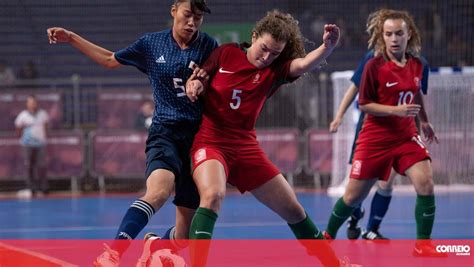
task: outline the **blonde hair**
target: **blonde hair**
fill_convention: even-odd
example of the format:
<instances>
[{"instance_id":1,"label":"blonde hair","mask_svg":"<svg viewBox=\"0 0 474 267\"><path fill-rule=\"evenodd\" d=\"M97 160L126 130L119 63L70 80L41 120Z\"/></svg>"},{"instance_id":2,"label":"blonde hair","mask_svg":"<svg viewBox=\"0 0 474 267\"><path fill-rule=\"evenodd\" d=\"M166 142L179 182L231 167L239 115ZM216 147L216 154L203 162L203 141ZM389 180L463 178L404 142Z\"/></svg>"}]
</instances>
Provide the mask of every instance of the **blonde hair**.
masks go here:
<instances>
[{"instance_id":1,"label":"blonde hair","mask_svg":"<svg viewBox=\"0 0 474 267\"><path fill-rule=\"evenodd\" d=\"M290 14L282 12L278 10L272 10L267 13L267 15L257 22L255 27L252 32L261 37L265 33L269 33L276 42L287 42L284 49L275 61L284 62L293 59L306 56L304 45L304 38L301 33L297 20Z\"/></svg>"},{"instance_id":2,"label":"blonde hair","mask_svg":"<svg viewBox=\"0 0 474 267\"><path fill-rule=\"evenodd\" d=\"M411 37L408 41L407 48L407 52L415 56L418 56L421 50L421 38L417 27L411 15L407 11L403 11L387 9L381 9L370 14L368 18L366 27L366 31L369 35L368 46L369 49L374 49L376 54L384 54L386 49L385 43L383 37L383 26L386 20L391 19L402 19L407 25L409 33Z\"/></svg>"}]
</instances>

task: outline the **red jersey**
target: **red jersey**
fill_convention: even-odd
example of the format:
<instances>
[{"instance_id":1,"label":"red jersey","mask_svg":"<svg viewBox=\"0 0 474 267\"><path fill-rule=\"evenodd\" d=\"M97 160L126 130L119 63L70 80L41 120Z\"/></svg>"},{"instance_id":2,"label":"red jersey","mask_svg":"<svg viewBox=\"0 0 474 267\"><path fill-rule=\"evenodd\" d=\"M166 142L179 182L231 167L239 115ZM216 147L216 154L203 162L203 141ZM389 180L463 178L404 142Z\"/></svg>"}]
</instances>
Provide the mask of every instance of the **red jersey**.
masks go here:
<instances>
[{"instance_id":1,"label":"red jersey","mask_svg":"<svg viewBox=\"0 0 474 267\"><path fill-rule=\"evenodd\" d=\"M199 137L205 136L205 139L209 141L217 139L222 140L250 139L255 139L255 132L254 130L257 118L267 98L273 94L282 84L289 82L290 78L288 76L291 60L281 65L274 64L262 69L257 68L249 62L246 56L246 51L236 44L227 44L215 49L204 64L203 67L211 77L211 82L206 92L203 116L203 121L198 136Z\"/></svg>"},{"instance_id":2,"label":"red jersey","mask_svg":"<svg viewBox=\"0 0 474 267\"><path fill-rule=\"evenodd\" d=\"M383 56L378 56L368 61L365 67L363 74L360 88L359 105L363 105L371 103L375 103L394 106L406 104L413 104L415 96L420 91L420 87L423 74L423 63L417 58L409 56L404 67L400 67L390 60L386 60ZM357 148L362 149L378 147L388 147L395 146L410 139L418 134L413 117L385 116L376 116L367 114L357 142Z\"/></svg>"}]
</instances>

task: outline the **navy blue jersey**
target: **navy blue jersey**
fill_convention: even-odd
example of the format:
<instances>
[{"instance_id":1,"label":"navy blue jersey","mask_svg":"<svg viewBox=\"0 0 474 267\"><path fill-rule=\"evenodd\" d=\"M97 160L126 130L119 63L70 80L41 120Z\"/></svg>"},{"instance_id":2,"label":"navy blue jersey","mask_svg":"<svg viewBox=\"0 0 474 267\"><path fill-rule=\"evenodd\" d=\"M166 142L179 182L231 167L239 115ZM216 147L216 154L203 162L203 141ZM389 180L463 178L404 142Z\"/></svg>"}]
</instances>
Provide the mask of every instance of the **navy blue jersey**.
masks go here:
<instances>
[{"instance_id":1,"label":"navy blue jersey","mask_svg":"<svg viewBox=\"0 0 474 267\"><path fill-rule=\"evenodd\" d=\"M218 46L216 41L207 34L200 32L197 38L185 49L181 49L173 38L171 28L160 32L150 33L143 36L130 46L115 53L115 57L122 65L131 65L136 67L147 75L153 88L153 96L155 104L155 110L153 118L153 124L162 124L173 125L181 123L190 123L197 124L201 121L202 105L201 101L192 102L188 99L185 93L185 85L186 81L192 73L194 65L201 65L210 54L212 50Z\"/></svg>"},{"instance_id":2,"label":"navy blue jersey","mask_svg":"<svg viewBox=\"0 0 474 267\"><path fill-rule=\"evenodd\" d=\"M351 80L359 89L360 85L361 79L364 68L367 62L374 57L374 51L370 50L359 63L359 64L352 77ZM421 91L426 95L428 90L428 86L429 66L427 61L424 57L420 56L419 58L423 65L423 68L421 84Z\"/></svg>"}]
</instances>

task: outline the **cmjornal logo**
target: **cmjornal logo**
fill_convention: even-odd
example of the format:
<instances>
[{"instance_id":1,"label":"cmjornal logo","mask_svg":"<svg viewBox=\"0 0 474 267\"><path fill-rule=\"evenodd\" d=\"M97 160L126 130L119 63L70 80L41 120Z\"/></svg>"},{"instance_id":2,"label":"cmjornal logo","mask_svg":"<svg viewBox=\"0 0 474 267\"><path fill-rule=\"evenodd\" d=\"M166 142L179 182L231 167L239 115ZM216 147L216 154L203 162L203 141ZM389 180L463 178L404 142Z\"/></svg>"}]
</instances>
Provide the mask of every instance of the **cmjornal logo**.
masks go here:
<instances>
[{"instance_id":1,"label":"cmjornal logo","mask_svg":"<svg viewBox=\"0 0 474 267\"><path fill-rule=\"evenodd\" d=\"M436 247L436 251L442 253L456 253L456 255L461 256L468 256L470 255L470 251L471 249L469 245L437 245Z\"/></svg>"}]
</instances>

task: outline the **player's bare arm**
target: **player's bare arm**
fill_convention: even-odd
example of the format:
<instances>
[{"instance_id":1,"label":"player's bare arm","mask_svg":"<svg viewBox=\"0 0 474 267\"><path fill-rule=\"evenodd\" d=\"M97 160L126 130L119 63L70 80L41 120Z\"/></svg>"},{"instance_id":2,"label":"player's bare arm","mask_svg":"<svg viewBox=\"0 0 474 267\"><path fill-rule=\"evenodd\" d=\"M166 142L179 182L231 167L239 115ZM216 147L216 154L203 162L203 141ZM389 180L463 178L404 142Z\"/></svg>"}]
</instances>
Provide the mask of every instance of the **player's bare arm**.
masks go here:
<instances>
[{"instance_id":1,"label":"player's bare arm","mask_svg":"<svg viewBox=\"0 0 474 267\"><path fill-rule=\"evenodd\" d=\"M58 27L53 27L46 30L50 44L63 43L68 43L70 44L97 63L107 68L116 68L122 65L115 59L113 52L99 46L83 38L79 35L71 31Z\"/></svg>"},{"instance_id":2,"label":"player's bare arm","mask_svg":"<svg viewBox=\"0 0 474 267\"><path fill-rule=\"evenodd\" d=\"M426 112L424 107L424 103L423 98L421 92L420 92L415 95L414 102L415 103L419 105L420 105L420 109L419 116L421 122L425 122L428 123L428 116Z\"/></svg>"},{"instance_id":3,"label":"player's bare arm","mask_svg":"<svg viewBox=\"0 0 474 267\"><path fill-rule=\"evenodd\" d=\"M289 75L292 77L296 77L301 75L309 71L313 70L317 68L322 64L324 64L326 59L332 52L336 46L339 40L340 36L340 31L339 27L334 24L327 24L324 26L323 43L318 48L312 51L302 58L298 58L293 60L291 64L290 69Z\"/></svg>"},{"instance_id":4,"label":"player's bare arm","mask_svg":"<svg viewBox=\"0 0 474 267\"><path fill-rule=\"evenodd\" d=\"M340 104L336 115L332 122L330 123L330 127L329 129L331 133L336 133L338 128L341 123L342 123L344 115L350 105L354 100L358 92L358 90L357 86L353 83L351 83L351 84L344 95L344 96Z\"/></svg>"},{"instance_id":5,"label":"player's bare arm","mask_svg":"<svg viewBox=\"0 0 474 267\"><path fill-rule=\"evenodd\" d=\"M420 105L420 110L419 114L420 122L420 127L422 131L425 138L425 141L429 144L433 142L439 143L438 139L435 133L434 128L429 122L427 113L426 112L424 104L423 97L421 93L419 93L415 95L415 100L414 98L415 103Z\"/></svg>"},{"instance_id":6,"label":"player's bare arm","mask_svg":"<svg viewBox=\"0 0 474 267\"><path fill-rule=\"evenodd\" d=\"M370 104L361 105L360 110L368 114L376 116L391 116L393 115L401 117L415 117L419 113L421 106L417 104L411 104L394 106L375 103L368 103Z\"/></svg>"}]
</instances>

